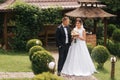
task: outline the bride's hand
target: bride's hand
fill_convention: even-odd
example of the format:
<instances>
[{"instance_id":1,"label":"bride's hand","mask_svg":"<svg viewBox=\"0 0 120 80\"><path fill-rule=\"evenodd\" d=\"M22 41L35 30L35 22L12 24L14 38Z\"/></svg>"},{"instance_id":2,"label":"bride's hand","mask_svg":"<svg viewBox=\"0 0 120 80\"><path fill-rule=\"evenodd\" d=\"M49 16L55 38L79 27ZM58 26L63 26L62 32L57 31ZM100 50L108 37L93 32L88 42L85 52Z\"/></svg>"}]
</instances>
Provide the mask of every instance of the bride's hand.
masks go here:
<instances>
[{"instance_id":1,"label":"bride's hand","mask_svg":"<svg viewBox=\"0 0 120 80\"><path fill-rule=\"evenodd\" d=\"M84 38L80 36L78 37L80 40L84 40Z\"/></svg>"}]
</instances>

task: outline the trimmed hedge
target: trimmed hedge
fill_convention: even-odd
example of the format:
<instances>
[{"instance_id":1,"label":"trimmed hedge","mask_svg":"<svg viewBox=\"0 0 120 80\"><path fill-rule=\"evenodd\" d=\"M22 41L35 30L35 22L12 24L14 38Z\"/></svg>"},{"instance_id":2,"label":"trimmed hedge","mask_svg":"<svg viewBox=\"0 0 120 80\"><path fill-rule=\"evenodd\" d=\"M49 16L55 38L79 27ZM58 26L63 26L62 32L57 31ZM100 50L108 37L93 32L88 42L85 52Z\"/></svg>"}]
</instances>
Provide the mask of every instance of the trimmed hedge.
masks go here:
<instances>
[{"instance_id":1,"label":"trimmed hedge","mask_svg":"<svg viewBox=\"0 0 120 80\"><path fill-rule=\"evenodd\" d=\"M54 62L54 59L50 53L51 52L49 52L45 50L41 50L43 51L38 51L33 54L33 58L31 62L32 62L32 69L34 73L35 74L39 74L43 72L47 72L51 70L48 68L48 63L52 62L53 60Z\"/></svg>"},{"instance_id":2,"label":"trimmed hedge","mask_svg":"<svg viewBox=\"0 0 120 80\"><path fill-rule=\"evenodd\" d=\"M27 52L31 47L36 46L42 46L42 42L38 39L31 39L27 42L26 46Z\"/></svg>"},{"instance_id":3,"label":"trimmed hedge","mask_svg":"<svg viewBox=\"0 0 120 80\"><path fill-rule=\"evenodd\" d=\"M92 44L88 43L87 42L87 47L90 54L91 54L92 51L94 47Z\"/></svg>"},{"instance_id":4,"label":"trimmed hedge","mask_svg":"<svg viewBox=\"0 0 120 80\"><path fill-rule=\"evenodd\" d=\"M35 52L45 50L43 47L39 46L32 46L34 47L30 48L29 53L29 57L31 61L33 58L34 51Z\"/></svg>"},{"instance_id":5,"label":"trimmed hedge","mask_svg":"<svg viewBox=\"0 0 120 80\"><path fill-rule=\"evenodd\" d=\"M114 41L115 42L120 42L120 29L115 29L117 30L114 30L112 37L112 38Z\"/></svg>"},{"instance_id":6,"label":"trimmed hedge","mask_svg":"<svg viewBox=\"0 0 120 80\"><path fill-rule=\"evenodd\" d=\"M111 38L113 33L115 29L117 29L116 25L112 24L109 24L107 28L107 32L108 38Z\"/></svg>"},{"instance_id":7,"label":"trimmed hedge","mask_svg":"<svg viewBox=\"0 0 120 80\"><path fill-rule=\"evenodd\" d=\"M104 63L106 62L109 57L109 52L106 47L99 45L95 47L94 48L92 51L92 57L98 64L97 68L98 67L99 68L103 68Z\"/></svg>"},{"instance_id":8,"label":"trimmed hedge","mask_svg":"<svg viewBox=\"0 0 120 80\"><path fill-rule=\"evenodd\" d=\"M120 58L120 43L111 43L111 44L108 49L112 55L116 56Z\"/></svg>"}]
</instances>

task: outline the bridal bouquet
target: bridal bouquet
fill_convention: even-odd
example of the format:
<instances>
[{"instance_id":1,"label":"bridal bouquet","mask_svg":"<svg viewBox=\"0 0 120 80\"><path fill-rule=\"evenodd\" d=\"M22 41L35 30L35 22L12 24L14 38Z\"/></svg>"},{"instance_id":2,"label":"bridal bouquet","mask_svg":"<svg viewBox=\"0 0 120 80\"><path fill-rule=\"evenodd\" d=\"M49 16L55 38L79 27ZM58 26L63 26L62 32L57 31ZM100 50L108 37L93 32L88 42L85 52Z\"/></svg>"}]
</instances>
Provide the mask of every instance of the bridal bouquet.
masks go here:
<instances>
[{"instance_id":1,"label":"bridal bouquet","mask_svg":"<svg viewBox=\"0 0 120 80\"><path fill-rule=\"evenodd\" d=\"M73 38L75 43L76 43L76 39L78 35L79 37L79 32L77 30L73 30L72 29L71 34Z\"/></svg>"}]
</instances>

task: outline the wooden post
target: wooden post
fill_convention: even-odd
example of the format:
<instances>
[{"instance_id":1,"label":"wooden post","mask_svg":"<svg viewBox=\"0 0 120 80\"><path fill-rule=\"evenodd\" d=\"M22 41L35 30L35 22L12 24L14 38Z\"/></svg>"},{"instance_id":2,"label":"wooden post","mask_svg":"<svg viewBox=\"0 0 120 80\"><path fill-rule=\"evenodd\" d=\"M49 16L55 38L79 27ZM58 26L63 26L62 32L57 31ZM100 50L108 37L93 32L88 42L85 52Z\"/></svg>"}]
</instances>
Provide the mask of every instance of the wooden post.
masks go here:
<instances>
[{"instance_id":1,"label":"wooden post","mask_svg":"<svg viewBox=\"0 0 120 80\"><path fill-rule=\"evenodd\" d=\"M8 43L7 30L7 12L5 12L4 15L4 26L3 24L4 28L3 32L4 34L3 33L4 38L4 49L8 49Z\"/></svg>"},{"instance_id":2,"label":"wooden post","mask_svg":"<svg viewBox=\"0 0 120 80\"><path fill-rule=\"evenodd\" d=\"M108 19L104 18L104 46L106 46L107 36L107 20Z\"/></svg>"},{"instance_id":3,"label":"wooden post","mask_svg":"<svg viewBox=\"0 0 120 80\"><path fill-rule=\"evenodd\" d=\"M114 80L115 76L115 64L117 60L116 57L111 57L111 79Z\"/></svg>"},{"instance_id":4,"label":"wooden post","mask_svg":"<svg viewBox=\"0 0 120 80\"><path fill-rule=\"evenodd\" d=\"M111 63L111 79L114 79L115 69L115 62L113 60Z\"/></svg>"},{"instance_id":5,"label":"wooden post","mask_svg":"<svg viewBox=\"0 0 120 80\"><path fill-rule=\"evenodd\" d=\"M97 26L97 22L94 18L94 30L93 34L96 34Z\"/></svg>"},{"instance_id":6,"label":"wooden post","mask_svg":"<svg viewBox=\"0 0 120 80\"><path fill-rule=\"evenodd\" d=\"M49 45L48 44L48 31L47 27L49 26L45 26L45 46Z\"/></svg>"}]
</instances>

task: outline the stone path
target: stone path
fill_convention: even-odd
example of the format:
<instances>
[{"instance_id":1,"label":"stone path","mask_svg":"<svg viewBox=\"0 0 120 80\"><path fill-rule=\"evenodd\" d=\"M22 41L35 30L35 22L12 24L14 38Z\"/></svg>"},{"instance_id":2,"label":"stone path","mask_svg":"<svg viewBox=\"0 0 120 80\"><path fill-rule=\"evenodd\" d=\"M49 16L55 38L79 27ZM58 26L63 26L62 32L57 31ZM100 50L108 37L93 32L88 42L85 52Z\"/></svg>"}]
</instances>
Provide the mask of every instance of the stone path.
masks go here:
<instances>
[{"instance_id":1,"label":"stone path","mask_svg":"<svg viewBox=\"0 0 120 80\"><path fill-rule=\"evenodd\" d=\"M0 72L0 79L8 79L13 78L11 79L16 78L14 79L23 78L33 78L34 76L33 72ZM80 76L81 77L75 76L62 76L66 79L64 80L98 80L93 76L88 76L84 77Z\"/></svg>"},{"instance_id":2,"label":"stone path","mask_svg":"<svg viewBox=\"0 0 120 80\"><path fill-rule=\"evenodd\" d=\"M0 79L3 79L10 78L8 79L13 78L18 78L16 79L21 78L33 78L34 76L33 72L0 72Z\"/></svg>"},{"instance_id":3,"label":"stone path","mask_svg":"<svg viewBox=\"0 0 120 80\"><path fill-rule=\"evenodd\" d=\"M65 80L98 80L93 76L85 76L87 77L79 76L81 77L76 76L72 76L70 77L65 77L64 76Z\"/></svg>"},{"instance_id":4,"label":"stone path","mask_svg":"<svg viewBox=\"0 0 120 80\"><path fill-rule=\"evenodd\" d=\"M33 72L0 72L0 79L4 79L9 78L9 79L12 78L18 78L16 79L21 78L33 78L34 76ZM84 77L80 76L81 77L73 76L62 76L66 79L64 80L98 80L93 76L88 76ZM55 60L57 64L58 56L57 52L51 52L54 54L52 54L55 59Z\"/></svg>"}]
</instances>

